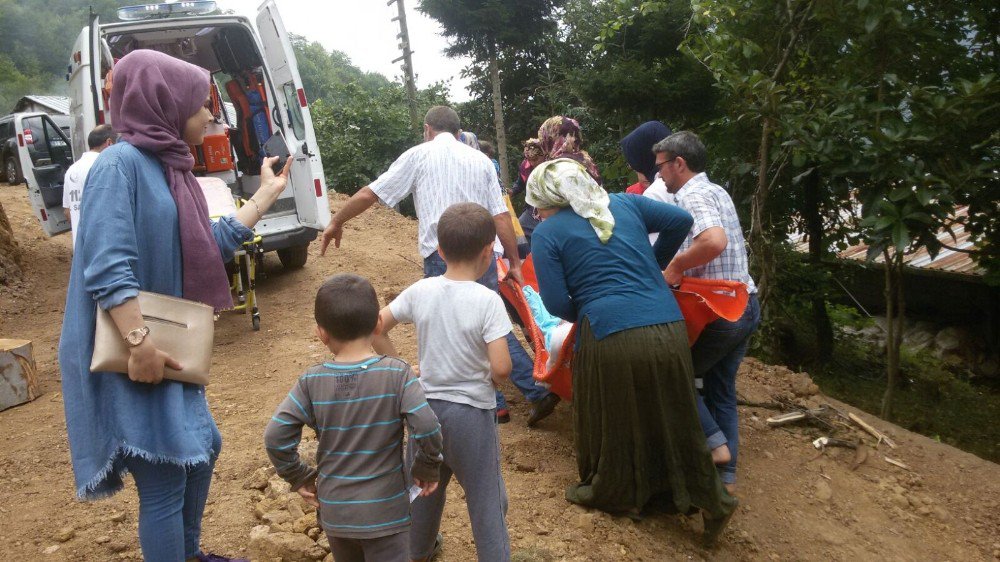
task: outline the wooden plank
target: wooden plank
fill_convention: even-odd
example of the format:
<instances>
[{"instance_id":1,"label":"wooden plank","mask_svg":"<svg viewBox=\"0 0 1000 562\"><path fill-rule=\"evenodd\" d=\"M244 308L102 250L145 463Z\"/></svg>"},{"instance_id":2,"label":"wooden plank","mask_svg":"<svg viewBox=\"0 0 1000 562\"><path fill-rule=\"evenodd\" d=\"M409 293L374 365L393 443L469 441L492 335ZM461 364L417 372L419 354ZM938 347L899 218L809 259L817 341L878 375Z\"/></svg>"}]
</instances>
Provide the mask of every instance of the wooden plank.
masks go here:
<instances>
[{"instance_id":1,"label":"wooden plank","mask_svg":"<svg viewBox=\"0 0 1000 562\"><path fill-rule=\"evenodd\" d=\"M32 351L32 344L30 340L0 339L0 411L35 399L38 395L37 378L37 372Z\"/></svg>"},{"instance_id":2,"label":"wooden plank","mask_svg":"<svg viewBox=\"0 0 1000 562\"><path fill-rule=\"evenodd\" d=\"M873 436L877 438L879 443L886 443L891 448L895 449L896 445L887 435L867 423L854 413L849 413L848 415L849 419Z\"/></svg>"}]
</instances>

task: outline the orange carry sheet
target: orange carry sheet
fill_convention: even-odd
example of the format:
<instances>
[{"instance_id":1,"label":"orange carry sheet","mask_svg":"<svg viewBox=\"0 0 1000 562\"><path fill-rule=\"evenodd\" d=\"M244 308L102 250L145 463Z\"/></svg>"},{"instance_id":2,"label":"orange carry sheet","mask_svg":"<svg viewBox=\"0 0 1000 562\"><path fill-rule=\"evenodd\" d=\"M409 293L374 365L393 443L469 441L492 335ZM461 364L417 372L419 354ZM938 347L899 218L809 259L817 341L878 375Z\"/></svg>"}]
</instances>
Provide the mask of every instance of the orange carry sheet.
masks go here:
<instances>
[{"instance_id":1,"label":"orange carry sheet","mask_svg":"<svg viewBox=\"0 0 1000 562\"><path fill-rule=\"evenodd\" d=\"M679 288L672 290L687 326L689 345L693 345L706 325L720 317L733 322L742 316L749 298L746 285L741 282L684 277ZM575 325L565 340L552 370L545 369L549 356L545 346L545 338L535 321L520 286L515 283L501 283L499 289L504 298L513 305L524 323L526 332L534 347L534 362L533 375L535 380L547 384L550 390L564 400L572 400L572 360L576 337ZM538 284L530 254L522 263L522 273L526 283L538 291ZM506 277L508 269L503 260L497 260L499 279Z\"/></svg>"},{"instance_id":2,"label":"orange carry sheet","mask_svg":"<svg viewBox=\"0 0 1000 562\"><path fill-rule=\"evenodd\" d=\"M672 290L685 321L688 333L689 346L693 346L705 326L717 319L722 318L733 323L742 316L745 310L749 297L746 285L742 282L684 277L679 288Z\"/></svg>"},{"instance_id":3,"label":"orange carry sheet","mask_svg":"<svg viewBox=\"0 0 1000 562\"><path fill-rule=\"evenodd\" d=\"M533 375L536 381L546 384L551 392L568 401L572 399L572 377L571 364L576 337L576 325L570 331L565 340L552 370L548 371L545 366L549 360L549 355L545 347L545 337L535 322L521 286L513 282L509 283L500 282L500 291L503 297L514 306L524 324L527 337L531 340L534 350L534 358ZM538 286L530 254L522 263L522 273L526 284L532 286L537 292ZM498 275L501 280L507 275L508 267L503 260L497 259Z\"/></svg>"}]
</instances>

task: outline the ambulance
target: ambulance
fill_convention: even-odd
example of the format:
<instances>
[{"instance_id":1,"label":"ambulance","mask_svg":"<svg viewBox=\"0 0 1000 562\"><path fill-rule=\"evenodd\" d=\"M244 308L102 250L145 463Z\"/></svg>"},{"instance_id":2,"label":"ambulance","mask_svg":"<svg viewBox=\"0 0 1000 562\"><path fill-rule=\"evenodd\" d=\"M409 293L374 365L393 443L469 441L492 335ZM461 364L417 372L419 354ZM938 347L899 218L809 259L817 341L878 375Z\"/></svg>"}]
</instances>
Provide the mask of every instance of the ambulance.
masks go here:
<instances>
[{"instance_id":1,"label":"ambulance","mask_svg":"<svg viewBox=\"0 0 1000 562\"><path fill-rule=\"evenodd\" d=\"M323 169L309 108L289 38L273 0L267 0L259 7L255 24L238 15L207 15L218 11L214 1L190 1L133 6L118 9L118 22L104 23L94 15L75 41L67 69L71 101L69 139L46 116L38 116L38 138L48 144L49 159L21 163L32 203L46 233L51 236L70 229L61 209L62 194L61 177L72 160L87 151L87 136L96 125L110 122L109 102L115 62L135 49L154 49L204 68L211 73L211 97L215 118L202 145L190 147L195 158L194 175L222 179L236 197L248 199L259 187L263 146L273 134L282 134L293 160L287 188L255 227L265 252L275 251L285 268L298 268L306 264L308 245L331 220Z\"/></svg>"}]
</instances>

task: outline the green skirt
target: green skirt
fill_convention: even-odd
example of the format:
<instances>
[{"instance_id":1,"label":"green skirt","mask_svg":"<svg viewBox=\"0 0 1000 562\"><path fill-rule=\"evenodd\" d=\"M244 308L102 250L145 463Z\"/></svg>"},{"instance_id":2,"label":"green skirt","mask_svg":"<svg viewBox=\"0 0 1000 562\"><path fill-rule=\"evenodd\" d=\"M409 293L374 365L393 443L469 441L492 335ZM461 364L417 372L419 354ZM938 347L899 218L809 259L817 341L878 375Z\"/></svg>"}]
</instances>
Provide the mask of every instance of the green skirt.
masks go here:
<instances>
[{"instance_id":1,"label":"green skirt","mask_svg":"<svg viewBox=\"0 0 1000 562\"><path fill-rule=\"evenodd\" d=\"M693 507L702 508L713 518L721 517L731 512L736 502L726 492L714 466L696 410L693 369L684 321L630 329L596 340L587 320L583 320L578 335L579 347L573 363L574 426L580 482L569 487L565 496L572 502L612 512L621 512L644 508L651 500L670 500L679 512L686 513Z\"/></svg>"}]
</instances>

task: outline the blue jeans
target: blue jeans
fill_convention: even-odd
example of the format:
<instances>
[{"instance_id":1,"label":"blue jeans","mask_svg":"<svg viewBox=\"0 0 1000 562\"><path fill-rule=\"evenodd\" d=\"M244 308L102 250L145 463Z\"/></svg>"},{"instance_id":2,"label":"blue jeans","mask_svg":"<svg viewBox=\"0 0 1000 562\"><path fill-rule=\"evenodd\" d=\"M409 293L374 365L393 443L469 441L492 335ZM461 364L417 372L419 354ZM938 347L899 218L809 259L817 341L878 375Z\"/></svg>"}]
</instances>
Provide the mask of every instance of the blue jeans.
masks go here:
<instances>
[{"instance_id":1,"label":"blue jeans","mask_svg":"<svg viewBox=\"0 0 1000 562\"><path fill-rule=\"evenodd\" d=\"M510 380L529 402L537 402L549 394L548 390L536 385L533 376L533 361L511 331L506 337L512 364ZM424 272L425 278L443 275L447 267L444 261L436 251L424 259ZM499 291L498 271L494 260L487 271L477 282L494 291ZM503 394L497 389L497 409L506 409L507 405Z\"/></svg>"},{"instance_id":2,"label":"blue jeans","mask_svg":"<svg viewBox=\"0 0 1000 562\"><path fill-rule=\"evenodd\" d=\"M139 517L139 538L143 557L146 562L176 562L197 556L200 551L201 522L208 494L215 462L221 449L221 435L213 424L212 456L208 462L186 467L170 463L156 463L134 456L125 456L124 463L136 482L140 502Z\"/></svg>"},{"instance_id":3,"label":"blue jeans","mask_svg":"<svg viewBox=\"0 0 1000 562\"><path fill-rule=\"evenodd\" d=\"M760 306L756 295L751 295L742 317L734 323L720 319L707 325L691 350L695 377L703 379L703 388L697 399L699 415L711 448L719 446L718 431L723 434L732 458L728 464L720 469L722 482L729 484L735 483L739 442L736 381L737 371L745 355L750 337L760 324Z\"/></svg>"}]
</instances>

